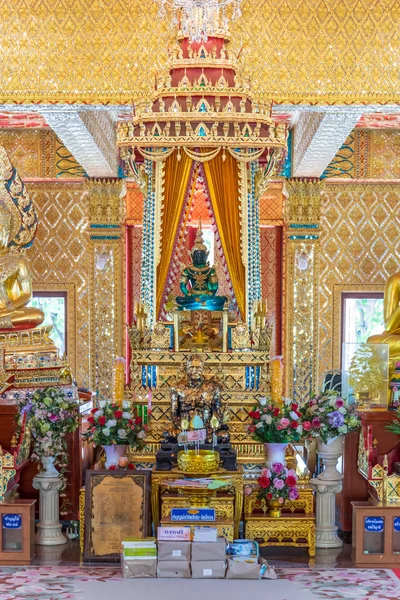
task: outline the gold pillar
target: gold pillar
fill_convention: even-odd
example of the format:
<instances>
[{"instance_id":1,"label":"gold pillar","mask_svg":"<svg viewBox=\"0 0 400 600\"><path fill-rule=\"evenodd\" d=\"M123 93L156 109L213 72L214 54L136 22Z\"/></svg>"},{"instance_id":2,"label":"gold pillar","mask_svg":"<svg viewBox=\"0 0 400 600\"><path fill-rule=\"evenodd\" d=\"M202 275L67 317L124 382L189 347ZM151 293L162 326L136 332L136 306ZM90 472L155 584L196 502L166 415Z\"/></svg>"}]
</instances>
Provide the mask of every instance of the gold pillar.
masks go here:
<instances>
[{"instance_id":1,"label":"gold pillar","mask_svg":"<svg viewBox=\"0 0 400 600\"><path fill-rule=\"evenodd\" d=\"M300 404L319 388L318 373L318 307L320 212L322 182L318 179L301 179L294 178L286 180L285 187L286 202L285 211L286 260L286 313L287 317L286 336L286 388L288 395Z\"/></svg>"},{"instance_id":2,"label":"gold pillar","mask_svg":"<svg viewBox=\"0 0 400 600\"><path fill-rule=\"evenodd\" d=\"M107 400L112 398L113 367L115 356L124 356L125 340L125 293L124 289L125 251L125 230L124 226L125 212L125 183L117 179L92 179L88 182L89 192L90 252L90 386Z\"/></svg>"}]
</instances>

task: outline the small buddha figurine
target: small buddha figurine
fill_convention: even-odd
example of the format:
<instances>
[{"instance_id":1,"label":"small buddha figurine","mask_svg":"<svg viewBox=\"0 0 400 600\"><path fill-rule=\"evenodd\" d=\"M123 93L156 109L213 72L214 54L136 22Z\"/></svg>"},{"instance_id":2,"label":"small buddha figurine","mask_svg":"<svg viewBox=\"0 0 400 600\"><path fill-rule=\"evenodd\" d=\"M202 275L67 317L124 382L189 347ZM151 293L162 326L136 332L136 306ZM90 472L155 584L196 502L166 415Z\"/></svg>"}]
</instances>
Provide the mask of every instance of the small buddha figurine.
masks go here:
<instances>
[{"instance_id":1,"label":"small buddha figurine","mask_svg":"<svg viewBox=\"0 0 400 600\"><path fill-rule=\"evenodd\" d=\"M201 224L200 220L195 241L190 254L191 254L192 263L184 267L181 274L180 285L180 289L185 296L177 296L176 301L180 310L211 310L218 311L223 310L224 304L228 300L226 296L215 296L218 289L218 282L214 265L210 266L207 260L209 253L207 247L204 243Z\"/></svg>"},{"instance_id":2,"label":"small buddha figurine","mask_svg":"<svg viewBox=\"0 0 400 600\"><path fill-rule=\"evenodd\" d=\"M8 246L11 228L11 214L4 205L0 202L0 331L8 331L30 329L38 326L44 321L44 314L40 309L26 306L32 297L32 283L28 263L22 255L11 250Z\"/></svg>"},{"instance_id":3,"label":"small buddha figurine","mask_svg":"<svg viewBox=\"0 0 400 600\"><path fill-rule=\"evenodd\" d=\"M196 429L203 428L207 430L207 440L211 442L213 431L218 430L223 423L224 417L222 410L220 394L221 390L220 386L215 382L205 380L203 376L204 368L203 360L201 356L194 354L190 354L185 361L185 367L186 379L178 383L177 387L171 388L171 406L172 420L177 430L188 429Z\"/></svg>"},{"instance_id":4,"label":"small buddha figurine","mask_svg":"<svg viewBox=\"0 0 400 600\"><path fill-rule=\"evenodd\" d=\"M366 343L389 344L389 364L390 362L389 377L390 377L394 369L396 361L400 360L400 273L396 273L389 278L386 283L384 295L384 315L385 331L381 334L370 336Z\"/></svg>"}]
</instances>

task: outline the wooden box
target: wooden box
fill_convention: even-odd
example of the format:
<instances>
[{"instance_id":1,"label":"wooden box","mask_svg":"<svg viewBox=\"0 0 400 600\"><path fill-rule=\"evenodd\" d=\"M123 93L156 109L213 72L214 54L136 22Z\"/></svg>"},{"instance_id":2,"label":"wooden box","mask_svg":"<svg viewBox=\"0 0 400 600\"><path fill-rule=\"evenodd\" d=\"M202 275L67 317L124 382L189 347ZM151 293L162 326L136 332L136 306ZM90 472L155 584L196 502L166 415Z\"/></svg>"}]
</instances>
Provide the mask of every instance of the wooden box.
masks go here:
<instances>
[{"instance_id":1,"label":"wooden box","mask_svg":"<svg viewBox=\"0 0 400 600\"><path fill-rule=\"evenodd\" d=\"M19 499L5 503L0 503L0 564L7 565L19 565L30 564L34 554L35 515L34 510L35 500L29 500Z\"/></svg>"},{"instance_id":2,"label":"wooden box","mask_svg":"<svg viewBox=\"0 0 400 600\"><path fill-rule=\"evenodd\" d=\"M398 566L400 562L400 503L376 503L356 501L352 502L353 512L353 559L357 566Z\"/></svg>"}]
</instances>

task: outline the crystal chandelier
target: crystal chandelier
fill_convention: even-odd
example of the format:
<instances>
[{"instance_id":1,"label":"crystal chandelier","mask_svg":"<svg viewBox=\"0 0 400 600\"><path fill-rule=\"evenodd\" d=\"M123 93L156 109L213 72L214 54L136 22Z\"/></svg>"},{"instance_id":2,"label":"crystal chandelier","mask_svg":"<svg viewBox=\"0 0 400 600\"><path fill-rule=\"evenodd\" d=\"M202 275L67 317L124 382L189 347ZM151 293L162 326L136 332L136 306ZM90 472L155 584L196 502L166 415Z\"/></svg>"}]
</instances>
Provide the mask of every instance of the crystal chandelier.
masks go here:
<instances>
[{"instance_id":1,"label":"crystal chandelier","mask_svg":"<svg viewBox=\"0 0 400 600\"><path fill-rule=\"evenodd\" d=\"M234 21L241 16L241 10L240 8L241 0L156 0L160 3L159 17L165 17L167 13L166 7L169 6L175 11L172 23L174 26L179 25L184 36L189 38L189 42L195 42L199 43L207 41L208 37L216 33L225 32L228 30L228 18L226 8L228 5L232 5L231 16ZM181 11L179 21L176 15L176 11Z\"/></svg>"}]
</instances>

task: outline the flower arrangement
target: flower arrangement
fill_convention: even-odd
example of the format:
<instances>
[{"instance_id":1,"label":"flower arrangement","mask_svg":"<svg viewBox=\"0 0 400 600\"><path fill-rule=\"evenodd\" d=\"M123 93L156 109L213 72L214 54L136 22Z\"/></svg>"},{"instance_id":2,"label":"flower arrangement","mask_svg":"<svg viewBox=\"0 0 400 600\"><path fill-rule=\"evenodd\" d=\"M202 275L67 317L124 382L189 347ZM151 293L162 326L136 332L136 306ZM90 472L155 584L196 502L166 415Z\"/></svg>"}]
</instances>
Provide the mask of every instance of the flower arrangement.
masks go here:
<instances>
[{"instance_id":1,"label":"flower arrangement","mask_svg":"<svg viewBox=\"0 0 400 600\"><path fill-rule=\"evenodd\" d=\"M265 468L261 471L261 475L258 479L259 491L257 496L260 501L265 502L274 500L282 504L284 503L285 499L296 500L299 496L297 485L297 476L295 470L288 470L283 464L276 462L278 463L273 463L271 469Z\"/></svg>"},{"instance_id":2,"label":"flower arrangement","mask_svg":"<svg viewBox=\"0 0 400 600\"><path fill-rule=\"evenodd\" d=\"M56 467L67 468L67 461L65 435L71 433L77 429L79 422L78 404L71 390L67 392L61 387L47 387L36 391L31 395L24 398L19 405L18 422L22 415L26 414L26 425L29 429L33 438L33 452L30 460L39 462L45 457L54 457Z\"/></svg>"},{"instance_id":3,"label":"flower arrangement","mask_svg":"<svg viewBox=\"0 0 400 600\"><path fill-rule=\"evenodd\" d=\"M328 440L336 437L341 434L345 435L350 432L358 429L361 424L355 405L343 399L336 391L328 390L311 398L306 404L301 407L302 421L303 429L312 436L320 436L323 442L327 443Z\"/></svg>"},{"instance_id":4,"label":"flower arrangement","mask_svg":"<svg viewBox=\"0 0 400 600\"><path fill-rule=\"evenodd\" d=\"M260 399L260 406L255 408L249 413L252 423L248 428L249 432L256 441L267 443L282 443L299 442L303 435L303 427L301 419L301 413L297 404L293 403L291 399L284 399L282 406L275 406L271 403L267 403L267 399Z\"/></svg>"},{"instance_id":5,"label":"flower arrangement","mask_svg":"<svg viewBox=\"0 0 400 600\"><path fill-rule=\"evenodd\" d=\"M79 422L79 416L78 403L72 391L61 387L47 387L36 391L31 395L27 395L19 404L17 422L22 424L22 416L26 413L26 427L30 430L33 440L33 448L31 460L40 463L44 458L54 457L54 466L59 468L60 477L63 482L60 495L62 499L61 515L67 514L67 505L65 489L67 484L67 479L66 475L68 464L67 444L65 438L68 433L72 433L77 429Z\"/></svg>"},{"instance_id":6,"label":"flower arrangement","mask_svg":"<svg viewBox=\"0 0 400 600\"><path fill-rule=\"evenodd\" d=\"M139 448L143 447L144 440L146 436L147 426L142 424L142 418L136 415L129 401L122 401L122 405L112 402L103 400L99 402L99 407L93 408L90 415L87 420L90 426L88 430L82 434L83 439L96 445L106 446L115 445L129 445Z\"/></svg>"},{"instance_id":7,"label":"flower arrangement","mask_svg":"<svg viewBox=\"0 0 400 600\"><path fill-rule=\"evenodd\" d=\"M135 464L134 463L130 463L125 466L117 465L113 464L110 466L109 466L108 470L122 470L126 471L131 470L135 470L136 468Z\"/></svg>"}]
</instances>

